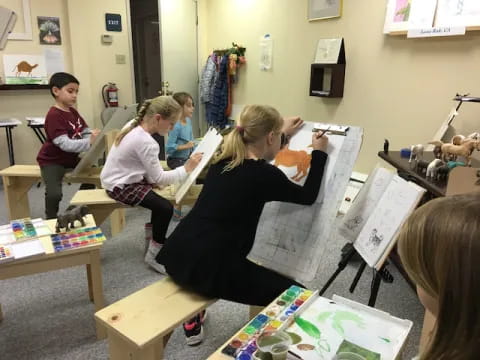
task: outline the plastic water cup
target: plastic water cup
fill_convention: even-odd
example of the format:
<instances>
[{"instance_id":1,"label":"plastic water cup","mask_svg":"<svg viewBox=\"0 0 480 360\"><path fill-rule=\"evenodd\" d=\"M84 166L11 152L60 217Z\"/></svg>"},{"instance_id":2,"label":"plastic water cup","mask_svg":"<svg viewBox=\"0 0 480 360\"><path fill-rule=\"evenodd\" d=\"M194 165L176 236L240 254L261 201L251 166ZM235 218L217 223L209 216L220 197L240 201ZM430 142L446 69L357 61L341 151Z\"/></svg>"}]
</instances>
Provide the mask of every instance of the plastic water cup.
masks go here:
<instances>
[{"instance_id":1,"label":"plastic water cup","mask_svg":"<svg viewBox=\"0 0 480 360\"><path fill-rule=\"evenodd\" d=\"M289 346L283 343L279 343L272 346L270 351L272 355L273 360L286 360L287 358L287 354L289 347Z\"/></svg>"},{"instance_id":2,"label":"plastic water cup","mask_svg":"<svg viewBox=\"0 0 480 360\"><path fill-rule=\"evenodd\" d=\"M336 354L332 360L366 360L366 358L358 354L353 353L349 352L343 352Z\"/></svg>"}]
</instances>

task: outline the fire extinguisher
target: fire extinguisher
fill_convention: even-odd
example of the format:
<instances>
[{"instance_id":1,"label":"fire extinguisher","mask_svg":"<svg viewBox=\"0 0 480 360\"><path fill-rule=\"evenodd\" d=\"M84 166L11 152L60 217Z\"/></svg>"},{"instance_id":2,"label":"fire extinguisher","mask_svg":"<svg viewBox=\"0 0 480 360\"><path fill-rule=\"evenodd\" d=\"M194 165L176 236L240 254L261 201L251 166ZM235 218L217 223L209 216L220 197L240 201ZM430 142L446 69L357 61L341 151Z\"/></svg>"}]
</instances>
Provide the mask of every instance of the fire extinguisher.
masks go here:
<instances>
[{"instance_id":1,"label":"fire extinguisher","mask_svg":"<svg viewBox=\"0 0 480 360\"><path fill-rule=\"evenodd\" d=\"M104 103L106 107L118 107L118 88L117 88L115 83L108 82L110 83L105 84L102 89L102 95Z\"/></svg>"}]
</instances>

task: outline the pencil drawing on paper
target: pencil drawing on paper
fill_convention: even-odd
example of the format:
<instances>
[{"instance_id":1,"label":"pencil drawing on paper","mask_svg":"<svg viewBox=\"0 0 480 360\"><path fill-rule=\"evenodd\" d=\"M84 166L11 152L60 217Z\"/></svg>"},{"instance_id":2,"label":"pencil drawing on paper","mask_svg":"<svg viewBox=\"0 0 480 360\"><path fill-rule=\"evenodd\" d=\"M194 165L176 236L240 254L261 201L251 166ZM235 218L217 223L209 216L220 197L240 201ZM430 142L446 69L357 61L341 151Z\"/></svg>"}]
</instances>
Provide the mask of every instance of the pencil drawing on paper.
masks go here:
<instances>
[{"instance_id":1,"label":"pencil drawing on paper","mask_svg":"<svg viewBox=\"0 0 480 360\"><path fill-rule=\"evenodd\" d=\"M348 220L345 225L349 230L354 230L358 228L363 222L364 220L362 216L361 215L357 215L351 219Z\"/></svg>"},{"instance_id":2,"label":"pencil drawing on paper","mask_svg":"<svg viewBox=\"0 0 480 360\"><path fill-rule=\"evenodd\" d=\"M384 236L378 234L378 230L375 228L374 228L371 233L370 235L368 244L371 250L374 250L378 248L382 242L384 238Z\"/></svg>"}]
</instances>

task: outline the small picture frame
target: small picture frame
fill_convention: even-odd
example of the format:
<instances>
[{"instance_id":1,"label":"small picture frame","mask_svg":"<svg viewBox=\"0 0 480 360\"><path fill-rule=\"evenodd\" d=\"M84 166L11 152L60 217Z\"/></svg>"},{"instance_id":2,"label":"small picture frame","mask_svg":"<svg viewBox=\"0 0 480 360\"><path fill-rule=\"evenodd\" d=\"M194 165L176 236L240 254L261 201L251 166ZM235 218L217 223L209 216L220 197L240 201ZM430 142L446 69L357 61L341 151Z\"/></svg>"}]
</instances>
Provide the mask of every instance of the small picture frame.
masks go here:
<instances>
[{"instance_id":1,"label":"small picture frame","mask_svg":"<svg viewBox=\"0 0 480 360\"><path fill-rule=\"evenodd\" d=\"M308 21L312 21L319 20L341 17L342 14L343 0L308 0Z\"/></svg>"},{"instance_id":2,"label":"small picture frame","mask_svg":"<svg viewBox=\"0 0 480 360\"><path fill-rule=\"evenodd\" d=\"M464 26L468 27L475 26L480 26L480 2L477 0L438 0L438 4L435 25L438 26Z\"/></svg>"},{"instance_id":3,"label":"small picture frame","mask_svg":"<svg viewBox=\"0 0 480 360\"><path fill-rule=\"evenodd\" d=\"M411 29L430 28L432 27L438 0L388 0L385 19L384 32L386 34L393 32L406 32Z\"/></svg>"}]
</instances>

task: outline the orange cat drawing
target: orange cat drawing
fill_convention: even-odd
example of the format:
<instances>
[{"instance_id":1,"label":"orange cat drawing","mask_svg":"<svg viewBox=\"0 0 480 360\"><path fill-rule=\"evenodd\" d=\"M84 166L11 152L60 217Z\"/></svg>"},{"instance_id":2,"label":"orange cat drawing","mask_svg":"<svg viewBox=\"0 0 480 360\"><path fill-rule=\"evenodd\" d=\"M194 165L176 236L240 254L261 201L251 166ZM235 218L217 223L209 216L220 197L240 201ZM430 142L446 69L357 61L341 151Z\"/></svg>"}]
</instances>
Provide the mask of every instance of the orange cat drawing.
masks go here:
<instances>
[{"instance_id":1,"label":"orange cat drawing","mask_svg":"<svg viewBox=\"0 0 480 360\"><path fill-rule=\"evenodd\" d=\"M307 176L307 173L310 166L311 159L311 155L305 151L301 150L299 151L291 150L286 147L277 154L274 160L274 165L277 166L281 165L286 167L290 167L297 166L297 172L291 179L298 182L302 179Z\"/></svg>"}]
</instances>

